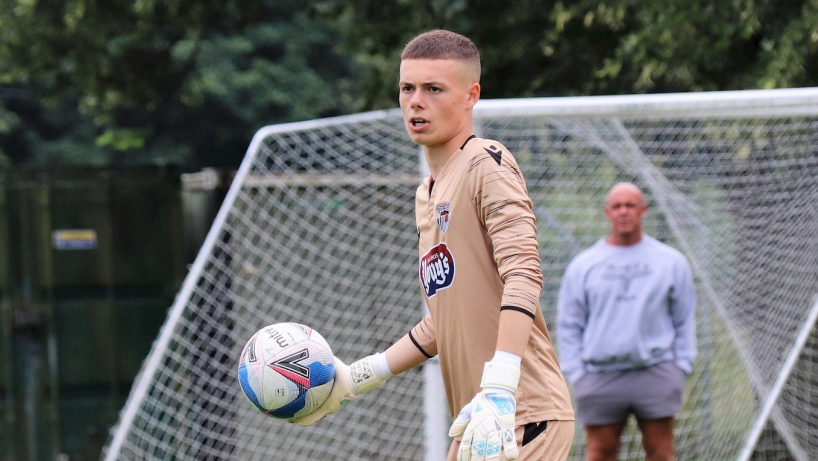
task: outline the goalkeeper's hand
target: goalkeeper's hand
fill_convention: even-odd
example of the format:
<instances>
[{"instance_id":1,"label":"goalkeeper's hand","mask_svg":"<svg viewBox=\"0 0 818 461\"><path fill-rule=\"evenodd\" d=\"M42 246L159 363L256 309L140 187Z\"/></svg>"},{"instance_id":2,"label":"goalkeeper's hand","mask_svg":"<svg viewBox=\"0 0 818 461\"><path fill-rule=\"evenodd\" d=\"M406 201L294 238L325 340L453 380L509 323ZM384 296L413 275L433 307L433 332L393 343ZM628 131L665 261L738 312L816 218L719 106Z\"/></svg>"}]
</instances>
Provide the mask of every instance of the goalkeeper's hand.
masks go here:
<instances>
[{"instance_id":1,"label":"goalkeeper's hand","mask_svg":"<svg viewBox=\"0 0 818 461\"><path fill-rule=\"evenodd\" d=\"M486 460L501 460L501 449L509 461L516 460L519 454L515 431L516 402L513 395L516 391L520 373L519 357L509 354L501 354L511 356L511 361L506 357L498 357L499 352L492 361L486 363L481 384L482 390L462 410L451 426L449 436L456 437L462 434L462 439L457 455L457 461Z\"/></svg>"},{"instance_id":2,"label":"goalkeeper's hand","mask_svg":"<svg viewBox=\"0 0 818 461\"><path fill-rule=\"evenodd\" d=\"M383 354L375 354L355 362L348 366L342 361L336 357L334 359L335 377L332 389L325 402L314 411L304 416L289 419L286 421L304 426L312 425L329 414L337 413L346 402L355 398L359 395L370 391L382 385L391 375Z\"/></svg>"}]
</instances>

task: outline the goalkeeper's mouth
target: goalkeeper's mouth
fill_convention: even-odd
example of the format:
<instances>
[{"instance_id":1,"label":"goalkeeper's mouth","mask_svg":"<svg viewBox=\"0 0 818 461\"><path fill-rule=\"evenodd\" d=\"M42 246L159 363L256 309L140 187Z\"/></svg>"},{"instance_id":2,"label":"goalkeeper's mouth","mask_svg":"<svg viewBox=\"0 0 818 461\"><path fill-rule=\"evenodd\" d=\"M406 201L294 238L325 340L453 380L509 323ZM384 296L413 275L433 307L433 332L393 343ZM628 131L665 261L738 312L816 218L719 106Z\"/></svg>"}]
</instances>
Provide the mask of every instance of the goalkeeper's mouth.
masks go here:
<instances>
[{"instance_id":1,"label":"goalkeeper's mouth","mask_svg":"<svg viewBox=\"0 0 818 461\"><path fill-rule=\"evenodd\" d=\"M427 126L428 126L429 122L425 119L421 118L411 118L409 121L409 126L414 130L419 130Z\"/></svg>"}]
</instances>

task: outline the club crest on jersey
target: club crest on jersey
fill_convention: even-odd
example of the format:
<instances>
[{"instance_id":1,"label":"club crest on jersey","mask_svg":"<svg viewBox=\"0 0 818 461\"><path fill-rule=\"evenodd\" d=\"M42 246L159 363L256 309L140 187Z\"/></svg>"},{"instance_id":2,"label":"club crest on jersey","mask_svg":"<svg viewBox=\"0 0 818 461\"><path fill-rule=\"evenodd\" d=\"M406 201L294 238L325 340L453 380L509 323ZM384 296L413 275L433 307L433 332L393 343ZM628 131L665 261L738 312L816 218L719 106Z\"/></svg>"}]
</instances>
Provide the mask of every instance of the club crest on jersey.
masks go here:
<instances>
[{"instance_id":1,"label":"club crest on jersey","mask_svg":"<svg viewBox=\"0 0 818 461\"><path fill-rule=\"evenodd\" d=\"M419 278L427 297L431 298L440 290L447 288L452 284L455 273L455 262L452 254L445 243L441 242L420 258L419 267Z\"/></svg>"},{"instance_id":2,"label":"club crest on jersey","mask_svg":"<svg viewBox=\"0 0 818 461\"><path fill-rule=\"evenodd\" d=\"M446 204L436 205L437 217L437 223L439 228L442 233L446 232L449 226L450 219L451 213L451 203L444 203Z\"/></svg>"}]
</instances>

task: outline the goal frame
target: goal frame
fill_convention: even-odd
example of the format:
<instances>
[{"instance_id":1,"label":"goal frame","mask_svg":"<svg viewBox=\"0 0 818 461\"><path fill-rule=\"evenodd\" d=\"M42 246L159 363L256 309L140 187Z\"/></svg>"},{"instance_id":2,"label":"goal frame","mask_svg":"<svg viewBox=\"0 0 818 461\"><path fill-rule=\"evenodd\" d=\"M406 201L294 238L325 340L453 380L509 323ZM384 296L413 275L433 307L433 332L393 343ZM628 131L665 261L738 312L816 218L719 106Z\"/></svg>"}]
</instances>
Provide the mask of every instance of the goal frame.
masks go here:
<instances>
[{"instance_id":1,"label":"goal frame","mask_svg":"<svg viewBox=\"0 0 818 461\"><path fill-rule=\"evenodd\" d=\"M818 88L783 89L641 95L538 98L522 99L482 100L474 108L475 121L485 117L508 115L521 115L589 117L621 117L648 112L660 118L669 113L689 113L697 109L709 108L709 114L733 115L752 106L755 115L773 117L818 114ZM370 121L399 116L400 110L392 109L309 121L266 126L256 132L209 231L170 309L158 336L135 379L129 395L104 453L104 460L111 461L117 459L128 431L161 364L163 352L168 348L177 325L186 309L201 274L218 240L230 212L241 189L249 177L253 163L265 139L273 134L317 128L342 121L349 123ZM753 427L753 432L744 452L751 454L755 440L769 417L775 418L773 410L775 403L775 388ZM801 344L796 343L789 356L798 355ZM791 363L784 363L780 375L787 375ZM814 325L817 308L813 307L810 319ZM427 418L440 420L440 415L427 414ZM796 455L799 451L797 447L789 446ZM436 455L427 455L427 459L434 460ZM418 180L422 174L422 165L418 173ZM777 389L784 383L775 383Z\"/></svg>"}]
</instances>

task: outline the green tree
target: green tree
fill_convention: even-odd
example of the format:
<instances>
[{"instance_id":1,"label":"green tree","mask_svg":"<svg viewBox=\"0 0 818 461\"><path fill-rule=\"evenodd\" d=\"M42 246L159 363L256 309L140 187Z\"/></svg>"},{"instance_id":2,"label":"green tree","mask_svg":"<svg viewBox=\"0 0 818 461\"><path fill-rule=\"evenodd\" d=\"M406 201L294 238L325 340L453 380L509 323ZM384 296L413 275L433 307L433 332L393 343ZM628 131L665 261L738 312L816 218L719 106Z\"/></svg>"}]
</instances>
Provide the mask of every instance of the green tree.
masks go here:
<instances>
[{"instance_id":1,"label":"green tree","mask_svg":"<svg viewBox=\"0 0 818 461\"><path fill-rule=\"evenodd\" d=\"M254 131L264 125L396 106L398 56L405 43L418 33L434 28L449 28L472 37L483 53L483 98L675 92L810 86L818 84L818 4L813 0L733 0L670 0L664 3L645 0L520 0L504 2L489 0L264 0L256 2L192 0L87 2L83 0L0 0L0 106L0 153L15 163L95 163L153 161L187 162L193 166L237 166Z\"/></svg>"},{"instance_id":2,"label":"green tree","mask_svg":"<svg viewBox=\"0 0 818 461\"><path fill-rule=\"evenodd\" d=\"M2 99L0 99L0 137L6 136L14 130L19 125L19 117L12 112L6 109L2 103ZM4 147L2 143L0 143L0 168L7 167L9 163L9 155L4 151ZM0 90L0 97L5 96L7 97L2 90Z\"/></svg>"},{"instance_id":3,"label":"green tree","mask_svg":"<svg viewBox=\"0 0 818 461\"><path fill-rule=\"evenodd\" d=\"M0 139L0 143L17 163L81 162L86 163L129 162L154 160L237 166L254 131L262 125L355 111L354 97L340 97L339 93L352 94L348 79L350 67L332 51L338 36L327 23L313 23L301 2L293 0L271 0L260 2L181 0L172 2L115 0L101 4L79 0L55 1L0 0L0 85L8 90L28 91L32 97L12 101L1 99L8 110L22 120Z\"/></svg>"},{"instance_id":4,"label":"green tree","mask_svg":"<svg viewBox=\"0 0 818 461\"><path fill-rule=\"evenodd\" d=\"M664 2L641 0L514 1L500 2L485 0L429 0L382 2L371 0L318 0L314 11L328 18L336 18L345 33L344 49L355 56L364 69L363 100L367 108L394 107L398 56L403 45L416 34L434 28L446 28L468 35L482 49L484 98L675 92L811 86L818 84L818 34L814 26L818 21L818 3L811 0L789 0L783 3L766 0L671 0Z\"/></svg>"}]
</instances>

